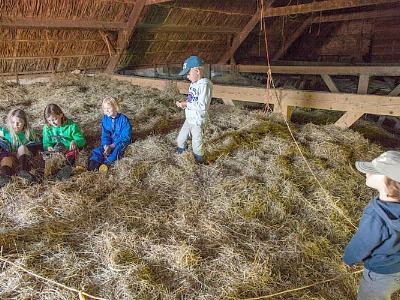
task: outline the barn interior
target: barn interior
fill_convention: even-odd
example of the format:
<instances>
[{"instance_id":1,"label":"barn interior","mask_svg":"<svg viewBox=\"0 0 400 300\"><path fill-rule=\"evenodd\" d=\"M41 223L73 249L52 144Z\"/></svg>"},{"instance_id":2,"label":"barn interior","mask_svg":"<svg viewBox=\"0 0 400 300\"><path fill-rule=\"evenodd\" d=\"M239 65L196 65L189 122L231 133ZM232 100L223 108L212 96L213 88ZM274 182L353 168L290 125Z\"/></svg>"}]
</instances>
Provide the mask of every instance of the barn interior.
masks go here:
<instances>
[{"instance_id":1,"label":"barn interior","mask_svg":"<svg viewBox=\"0 0 400 300\"><path fill-rule=\"evenodd\" d=\"M400 4L398 0L238 0L224 1L202 0L2 0L0 4L0 114L4 121L8 111L15 106L28 112L33 129L40 134L44 124L43 111L48 103L58 103L81 127L87 142L76 164L85 167L91 151L100 142L101 100L108 95L115 97L132 123L134 139L123 158L105 174L74 170L72 177L62 182L43 176L36 158L32 159L32 174L39 179L33 185L14 175L11 183L0 189L0 261L0 297L4 299L355 299L362 266L348 270L341 260L344 247L356 230L363 208L375 192L364 185L365 179L354 167L354 161L371 159L384 151L400 149L400 109ZM189 153L176 155L176 137L185 115L173 105L187 93L189 84L179 73L185 60L192 54L203 58L206 75L214 84L209 123L206 133L206 164L198 165Z\"/></svg>"}]
</instances>

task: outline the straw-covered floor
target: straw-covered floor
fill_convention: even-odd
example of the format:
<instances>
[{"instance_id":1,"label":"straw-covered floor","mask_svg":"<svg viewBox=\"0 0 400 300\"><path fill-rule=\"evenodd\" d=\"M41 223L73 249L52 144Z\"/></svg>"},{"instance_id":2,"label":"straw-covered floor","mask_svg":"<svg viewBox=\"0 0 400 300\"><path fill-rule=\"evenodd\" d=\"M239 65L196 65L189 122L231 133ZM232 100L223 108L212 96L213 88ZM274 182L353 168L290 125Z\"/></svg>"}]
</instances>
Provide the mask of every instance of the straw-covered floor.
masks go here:
<instances>
[{"instance_id":1,"label":"straw-covered floor","mask_svg":"<svg viewBox=\"0 0 400 300\"><path fill-rule=\"evenodd\" d=\"M343 250L356 228L362 209L374 192L364 186L364 177L353 168L355 160L372 158L384 150L351 130L343 131L331 125L290 125L298 146L294 142L283 120L275 115L263 116L262 112L214 104L210 110L210 122L206 134L208 164L198 166L190 153L177 156L175 140L185 115L173 105L180 96L171 88L161 91L141 87L99 76L93 78L72 75L55 78L50 82L25 86L0 83L0 106L3 117L11 106L21 107L29 113L34 128L40 132L44 122L42 112L47 103L59 103L67 116L78 122L88 140L88 145L78 162L84 164L91 149L99 143L101 112L100 102L107 95L115 96L120 102L122 111L131 119L136 140L127 150L125 157L106 174L83 172L61 182L48 180L30 186L19 178L0 190L0 242L1 250L0 299L78 299L77 290L105 299L248 299L277 294L272 299L355 299L360 268L348 270L341 260Z\"/></svg>"}]
</instances>

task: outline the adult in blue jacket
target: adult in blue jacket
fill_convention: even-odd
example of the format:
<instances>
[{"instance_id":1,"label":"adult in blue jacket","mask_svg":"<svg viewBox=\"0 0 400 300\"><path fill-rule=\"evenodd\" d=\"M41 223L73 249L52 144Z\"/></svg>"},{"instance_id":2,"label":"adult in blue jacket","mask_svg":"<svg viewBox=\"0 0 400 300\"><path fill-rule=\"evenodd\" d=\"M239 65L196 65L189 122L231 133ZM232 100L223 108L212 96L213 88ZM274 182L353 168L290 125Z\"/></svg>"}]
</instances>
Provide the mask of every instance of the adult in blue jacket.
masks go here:
<instances>
[{"instance_id":1,"label":"adult in blue jacket","mask_svg":"<svg viewBox=\"0 0 400 300\"><path fill-rule=\"evenodd\" d=\"M106 97L102 103L104 114L102 121L102 126L101 143L100 147L93 150L88 165L88 170L93 171L100 169L107 170L110 165L123 156L126 148L131 142L131 125L129 119L123 114L119 112L119 107L117 101L111 97ZM102 166L103 163L106 166Z\"/></svg>"},{"instance_id":2,"label":"adult in blue jacket","mask_svg":"<svg viewBox=\"0 0 400 300\"><path fill-rule=\"evenodd\" d=\"M366 185L377 190L379 195L372 199L365 208L360 222L358 230L352 238L345 250L343 259L346 264L351 267L360 262L364 262L364 271L358 292L358 300L386 299L390 299L391 295L400 289L400 152L396 151L387 151L375 159L370 162L356 162L356 168L360 171L366 174Z\"/></svg>"}]
</instances>

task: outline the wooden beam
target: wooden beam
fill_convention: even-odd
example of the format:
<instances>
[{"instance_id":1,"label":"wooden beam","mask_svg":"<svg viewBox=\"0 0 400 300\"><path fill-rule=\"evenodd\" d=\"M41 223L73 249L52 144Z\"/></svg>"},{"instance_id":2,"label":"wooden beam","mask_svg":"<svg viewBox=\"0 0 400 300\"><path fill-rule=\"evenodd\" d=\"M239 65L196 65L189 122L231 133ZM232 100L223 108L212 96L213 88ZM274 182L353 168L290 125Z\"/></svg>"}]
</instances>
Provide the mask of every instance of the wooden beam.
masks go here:
<instances>
[{"instance_id":1,"label":"wooden beam","mask_svg":"<svg viewBox=\"0 0 400 300\"><path fill-rule=\"evenodd\" d=\"M391 96L398 96L400 93L400 84L398 85L396 85L398 86L394 88L388 95Z\"/></svg>"},{"instance_id":2,"label":"wooden beam","mask_svg":"<svg viewBox=\"0 0 400 300\"><path fill-rule=\"evenodd\" d=\"M241 32L237 33L233 40L232 44L229 50L220 58L219 63L226 63L234 54L241 44L256 25L260 20L261 18L261 10L259 7L256 12L250 20L245 26L242 30ZM268 2L272 3L271 1Z\"/></svg>"},{"instance_id":3,"label":"wooden beam","mask_svg":"<svg viewBox=\"0 0 400 300\"><path fill-rule=\"evenodd\" d=\"M331 92L334 93L340 93L340 92L336 85L333 81L331 77L330 76L326 74L322 74L321 76Z\"/></svg>"},{"instance_id":4,"label":"wooden beam","mask_svg":"<svg viewBox=\"0 0 400 300\"><path fill-rule=\"evenodd\" d=\"M278 7L269 8L265 10L265 17L272 17L289 15L298 14L302 14L333 10L343 9L350 8L383 4L390 3L395 3L399 0L326 0L324 1L314 1L310 3Z\"/></svg>"},{"instance_id":5,"label":"wooden beam","mask_svg":"<svg viewBox=\"0 0 400 300\"><path fill-rule=\"evenodd\" d=\"M117 44L116 54L111 58L106 70L107 73L113 73L123 53L134 30L139 17L143 10L147 1L148 0L137 0L133 8L128 21L124 29L124 30L119 31L118 35Z\"/></svg>"},{"instance_id":6,"label":"wooden beam","mask_svg":"<svg viewBox=\"0 0 400 300\"><path fill-rule=\"evenodd\" d=\"M221 58L218 63L225 63L231 58L242 43L249 34L254 28L261 19L262 15L261 14L261 8L258 8L256 12L242 30L238 33L236 35L233 40L231 47ZM264 4L264 9L269 9L272 4L275 0L269 0Z\"/></svg>"},{"instance_id":7,"label":"wooden beam","mask_svg":"<svg viewBox=\"0 0 400 300\"><path fill-rule=\"evenodd\" d=\"M107 48L109 52L110 57L114 56L116 53L116 52L109 39L107 34L104 31L100 30L99 29L99 34L102 38L107 47Z\"/></svg>"},{"instance_id":8,"label":"wooden beam","mask_svg":"<svg viewBox=\"0 0 400 300\"><path fill-rule=\"evenodd\" d=\"M340 119L335 122L335 125L343 129L347 129L348 128L358 120L364 113L362 112L346 112Z\"/></svg>"},{"instance_id":9,"label":"wooden beam","mask_svg":"<svg viewBox=\"0 0 400 300\"><path fill-rule=\"evenodd\" d=\"M343 93L336 93L307 91L283 89L271 89L269 103L275 105L280 102L288 106L293 106L332 110L374 114L379 115L385 115L400 116L400 97L395 97L383 95L367 95ZM218 85L214 83L213 90L213 97L224 99L238 100L248 102L263 103L267 102L266 96L267 92L266 88L248 87ZM162 89L172 81L168 80L136 77L134 76L112 75L111 77L118 80L128 81L136 85L150 86L154 88ZM180 93L186 94L190 83L185 81L177 81L177 85Z\"/></svg>"},{"instance_id":10,"label":"wooden beam","mask_svg":"<svg viewBox=\"0 0 400 300\"><path fill-rule=\"evenodd\" d=\"M394 17L398 17L400 14L400 9L385 9L383 10L376 10L363 12L349 13L339 14L335 14L327 16L315 16L312 21L314 23L319 23L336 22L347 21L367 19L385 18Z\"/></svg>"},{"instance_id":11,"label":"wooden beam","mask_svg":"<svg viewBox=\"0 0 400 300\"><path fill-rule=\"evenodd\" d=\"M119 30L125 28L125 23L121 22L111 22L95 21L73 20L57 20L53 19L31 18L16 18L8 17L6 18L0 18L0 27L26 28L52 28L81 29L94 29L115 30Z\"/></svg>"},{"instance_id":12,"label":"wooden beam","mask_svg":"<svg viewBox=\"0 0 400 300\"><path fill-rule=\"evenodd\" d=\"M109 54L108 52L105 52L101 53L81 54L62 55L46 56L45 55L41 56L29 56L9 57L0 57L0 60L27 60L42 59L61 58L83 57L103 56L109 56Z\"/></svg>"},{"instance_id":13,"label":"wooden beam","mask_svg":"<svg viewBox=\"0 0 400 300\"><path fill-rule=\"evenodd\" d=\"M384 66L386 65L378 66L320 66L310 65L306 66L286 65L284 66L271 66L272 73L281 74L306 74L319 75L323 74L334 75L359 75L361 74L373 76L400 76L400 66ZM236 65L235 68L238 72L249 73L268 73L268 66L264 65ZM227 65L221 65L217 64L212 66L212 69L216 71L230 71L231 66Z\"/></svg>"},{"instance_id":14,"label":"wooden beam","mask_svg":"<svg viewBox=\"0 0 400 300\"><path fill-rule=\"evenodd\" d=\"M287 50L292 44L295 41L301 36L305 29L311 25L314 18L314 16L310 16L298 27L294 33L290 32L290 35L288 40L282 45L280 49L279 49L273 54L272 59L273 60L278 60L285 54Z\"/></svg>"},{"instance_id":15,"label":"wooden beam","mask_svg":"<svg viewBox=\"0 0 400 300\"><path fill-rule=\"evenodd\" d=\"M188 31L188 26L184 25L170 25L150 24L146 24L142 23L137 25L135 29L152 33L164 32L185 33L189 32ZM202 33L223 34L235 34L241 31L240 28L217 26L190 26L190 33Z\"/></svg>"},{"instance_id":16,"label":"wooden beam","mask_svg":"<svg viewBox=\"0 0 400 300\"><path fill-rule=\"evenodd\" d=\"M369 79L369 75L361 74L359 78L358 88L357 93L360 94L367 94L368 92Z\"/></svg>"},{"instance_id":17,"label":"wooden beam","mask_svg":"<svg viewBox=\"0 0 400 300\"><path fill-rule=\"evenodd\" d=\"M171 2L171 0L147 0L146 5L151 5L158 4L166 2Z\"/></svg>"}]
</instances>

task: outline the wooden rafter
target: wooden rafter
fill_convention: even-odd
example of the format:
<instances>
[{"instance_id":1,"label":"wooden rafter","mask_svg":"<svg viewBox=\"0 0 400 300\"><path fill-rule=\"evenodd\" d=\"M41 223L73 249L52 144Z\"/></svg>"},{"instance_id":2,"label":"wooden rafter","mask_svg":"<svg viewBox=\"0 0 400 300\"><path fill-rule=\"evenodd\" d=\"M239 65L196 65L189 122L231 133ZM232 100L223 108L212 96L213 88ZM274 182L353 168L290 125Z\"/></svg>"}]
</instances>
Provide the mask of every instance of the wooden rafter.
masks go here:
<instances>
[{"instance_id":1,"label":"wooden rafter","mask_svg":"<svg viewBox=\"0 0 400 300\"><path fill-rule=\"evenodd\" d=\"M256 12L250 20L245 26L239 33L237 33L232 42L232 44L229 50L223 55L219 61L219 63L225 63L230 59L231 59L236 51L245 39L253 29L260 20L261 18L261 10L259 7ZM270 0L265 4L265 8L269 8L274 1L275 0Z\"/></svg>"},{"instance_id":2,"label":"wooden rafter","mask_svg":"<svg viewBox=\"0 0 400 300\"><path fill-rule=\"evenodd\" d=\"M138 0L135 4L133 8L128 21L126 24L125 28L118 33L117 46L115 55L111 58L106 70L107 73L113 73L124 51L133 32L140 15L144 8L146 4L147 0Z\"/></svg>"},{"instance_id":3,"label":"wooden rafter","mask_svg":"<svg viewBox=\"0 0 400 300\"><path fill-rule=\"evenodd\" d=\"M106 29L113 30L111 29L119 30L125 28L125 23L121 22L111 22L95 21L73 20L74 21L66 20L45 19L23 18L0 18L0 27L28 28L66 28L99 29Z\"/></svg>"},{"instance_id":4,"label":"wooden rafter","mask_svg":"<svg viewBox=\"0 0 400 300\"><path fill-rule=\"evenodd\" d=\"M237 34L236 35L233 40L232 44L229 50L223 55L219 61L219 63L226 63L234 54L241 44L259 21L260 21L261 17L261 10L259 8L250 20L242 30L242 31Z\"/></svg>"},{"instance_id":5,"label":"wooden rafter","mask_svg":"<svg viewBox=\"0 0 400 300\"><path fill-rule=\"evenodd\" d=\"M400 14L400 9L386 9L382 10L376 10L364 12L351 13L335 14L327 16L315 16L312 22L315 23L323 23L332 22L349 21L353 20L372 19L377 18L398 17Z\"/></svg>"},{"instance_id":6,"label":"wooden rafter","mask_svg":"<svg viewBox=\"0 0 400 300\"><path fill-rule=\"evenodd\" d=\"M188 33L188 25L169 25L147 24L137 24L136 29L138 30L145 31L151 33L162 32L183 33ZM226 34L235 34L241 31L241 28L228 27L216 26L190 26L190 33L203 33Z\"/></svg>"},{"instance_id":7,"label":"wooden rafter","mask_svg":"<svg viewBox=\"0 0 400 300\"><path fill-rule=\"evenodd\" d=\"M146 5L151 5L158 4L166 2L171 2L171 0L147 0Z\"/></svg>"},{"instance_id":8,"label":"wooden rafter","mask_svg":"<svg viewBox=\"0 0 400 300\"><path fill-rule=\"evenodd\" d=\"M104 31L100 30L99 29L99 34L102 38L107 47L108 50L111 58L113 56L117 53L116 52L109 39L108 36Z\"/></svg>"},{"instance_id":9,"label":"wooden rafter","mask_svg":"<svg viewBox=\"0 0 400 300\"><path fill-rule=\"evenodd\" d=\"M297 14L302 14L333 10L343 9L350 8L375 5L380 4L391 3L395 3L399 1L397 0L340 0L326 0L318 2L315 1L307 4L289 5L291 6L276 7L265 9L265 17L272 17L288 15Z\"/></svg>"},{"instance_id":10,"label":"wooden rafter","mask_svg":"<svg viewBox=\"0 0 400 300\"><path fill-rule=\"evenodd\" d=\"M305 29L311 25L314 18L313 16L310 16L298 27L294 33L290 33L290 36L288 40L282 45L280 49L279 49L273 54L272 58L273 60L277 60L281 58L286 52L287 50L292 44L295 41L301 36Z\"/></svg>"}]
</instances>

